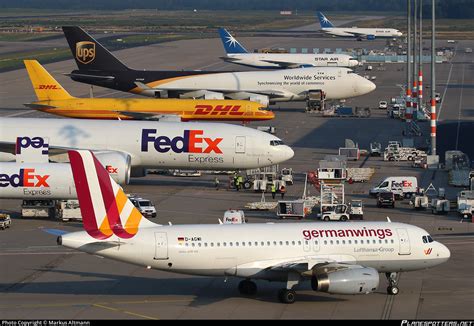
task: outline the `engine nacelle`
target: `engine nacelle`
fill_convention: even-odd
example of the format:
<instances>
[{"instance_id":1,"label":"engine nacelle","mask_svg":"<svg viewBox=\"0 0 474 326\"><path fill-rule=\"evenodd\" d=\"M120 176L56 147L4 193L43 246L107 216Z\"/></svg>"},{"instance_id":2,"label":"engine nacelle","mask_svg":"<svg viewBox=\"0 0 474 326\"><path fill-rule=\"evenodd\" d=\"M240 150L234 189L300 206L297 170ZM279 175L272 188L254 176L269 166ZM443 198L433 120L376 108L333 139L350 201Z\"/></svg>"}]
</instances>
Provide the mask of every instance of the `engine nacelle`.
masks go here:
<instances>
[{"instance_id":1,"label":"engine nacelle","mask_svg":"<svg viewBox=\"0 0 474 326\"><path fill-rule=\"evenodd\" d=\"M348 268L350 269L341 270L329 273L314 275L311 280L311 285L313 290L316 291L326 292L336 294L365 294L373 292L378 288L379 282L379 276L378 271L372 268Z\"/></svg>"},{"instance_id":2,"label":"engine nacelle","mask_svg":"<svg viewBox=\"0 0 474 326\"><path fill-rule=\"evenodd\" d=\"M367 40L375 40L376 36L375 38L375 35L367 35Z\"/></svg>"},{"instance_id":3,"label":"engine nacelle","mask_svg":"<svg viewBox=\"0 0 474 326\"><path fill-rule=\"evenodd\" d=\"M256 94L252 94L254 95L250 95L249 99L250 101L257 102L261 104L265 107L268 107L269 105L269 97L264 95Z\"/></svg>"},{"instance_id":4,"label":"engine nacelle","mask_svg":"<svg viewBox=\"0 0 474 326\"><path fill-rule=\"evenodd\" d=\"M131 158L128 154L120 152L97 152L94 153L97 158L109 173L112 178L118 183L122 185L124 184L128 184L130 180L131 168Z\"/></svg>"}]
</instances>

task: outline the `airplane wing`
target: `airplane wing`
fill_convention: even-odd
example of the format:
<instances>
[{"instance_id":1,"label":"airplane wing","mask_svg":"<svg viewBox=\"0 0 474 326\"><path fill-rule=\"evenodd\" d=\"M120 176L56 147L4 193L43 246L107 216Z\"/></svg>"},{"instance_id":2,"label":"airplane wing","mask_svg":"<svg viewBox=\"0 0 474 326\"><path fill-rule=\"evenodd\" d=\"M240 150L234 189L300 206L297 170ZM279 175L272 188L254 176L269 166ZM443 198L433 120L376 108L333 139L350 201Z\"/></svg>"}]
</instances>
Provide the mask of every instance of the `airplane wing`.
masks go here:
<instances>
[{"instance_id":1,"label":"airplane wing","mask_svg":"<svg viewBox=\"0 0 474 326\"><path fill-rule=\"evenodd\" d=\"M288 97L295 96L296 94L284 91L274 90L254 90L250 89L248 90L244 89L240 89L237 91L234 89L227 89L229 90L221 89L201 89L201 90L193 88L177 88L167 87L153 88L143 83L135 81L135 84L140 88L144 90L165 91L174 91L179 93L184 94L188 92L205 91L221 93L225 95L229 98L233 98L231 94L246 93L259 94L268 96L269 98Z\"/></svg>"},{"instance_id":2,"label":"airplane wing","mask_svg":"<svg viewBox=\"0 0 474 326\"><path fill-rule=\"evenodd\" d=\"M67 73L63 75L70 77L71 78L82 79L86 78L88 80L93 79L97 80L104 81L114 80L116 78L113 76L108 76L92 75L88 74L72 73Z\"/></svg>"},{"instance_id":3,"label":"airplane wing","mask_svg":"<svg viewBox=\"0 0 474 326\"><path fill-rule=\"evenodd\" d=\"M274 272L276 273L295 272L303 276L310 276L314 274L318 274L337 271L338 270L352 268L360 268L360 265L356 265L353 257L347 256L329 256L310 256L298 258L290 260L278 260L256 261L237 266L237 270L251 269L260 272Z\"/></svg>"},{"instance_id":4,"label":"airplane wing","mask_svg":"<svg viewBox=\"0 0 474 326\"><path fill-rule=\"evenodd\" d=\"M58 146L49 144L48 151L50 156L52 156L61 154L65 154L72 149L74 150L78 150L82 149L85 150L89 150L86 148L70 147L62 146ZM2 141L0 141L0 152L9 153L15 155L16 153L16 142ZM110 152L121 152L117 150L104 149L102 150L99 149L92 150L92 152L96 153L101 152L99 153Z\"/></svg>"},{"instance_id":5,"label":"airplane wing","mask_svg":"<svg viewBox=\"0 0 474 326\"><path fill-rule=\"evenodd\" d=\"M261 61L267 62L273 64L279 65L282 68L291 68L291 69L295 68L299 68L303 65L296 63L292 62L288 62L269 60L263 60ZM309 65L304 65L307 66Z\"/></svg>"},{"instance_id":6,"label":"airplane wing","mask_svg":"<svg viewBox=\"0 0 474 326\"><path fill-rule=\"evenodd\" d=\"M22 104L26 107L37 110L50 109L54 109L58 107L47 105L41 104L29 103L25 103L27 104Z\"/></svg>"},{"instance_id":7,"label":"airplane wing","mask_svg":"<svg viewBox=\"0 0 474 326\"><path fill-rule=\"evenodd\" d=\"M124 115L136 120L143 120L164 121L168 121L179 122L181 121L181 117L179 115L175 114L159 114L143 112L118 111L114 111L122 115Z\"/></svg>"}]
</instances>

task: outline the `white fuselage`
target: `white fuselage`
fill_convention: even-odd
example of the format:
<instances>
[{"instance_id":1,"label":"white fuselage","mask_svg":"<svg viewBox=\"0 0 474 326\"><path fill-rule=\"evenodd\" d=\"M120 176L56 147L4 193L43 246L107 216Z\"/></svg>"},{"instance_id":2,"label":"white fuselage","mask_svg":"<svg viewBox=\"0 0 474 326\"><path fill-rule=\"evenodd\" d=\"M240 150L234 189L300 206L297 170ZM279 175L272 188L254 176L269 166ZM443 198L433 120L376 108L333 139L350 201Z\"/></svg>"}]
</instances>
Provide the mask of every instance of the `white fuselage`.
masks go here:
<instances>
[{"instance_id":1,"label":"white fuselage","mask_svg":"<svg viewBox=\"0 0 474 326\"><path fill-rule=\"evenodd\" d=\"M139 121L51 119L5 118L0 118L0 143L6 143L15 144L17 137L36 137L49 138L49 148L72 149L87 149L97 151L116 151L130 155L132 167L159 168L215 169L213 170L255 168L277 164L285 161L293 157L294 153L288 146L282 144L276 136L250 128L236 125L216 123Z\"/></svg>"},{"instance_id":2,"label":"white fuselage","mask_svg":"<svg viewBox=\"0 0 474 326\"><path fill-rule=\"evenodd\" d=\"M73 199L77 198L76 190L70 165L66 163L27 163L5 162L0 162L0 198L23 199Z\"/></svg>"},{"instance_id":3,"label":"white fuselage","mask_svg":"<svg viewBox=\"0 0 474 326\"><path fill-rule=\"evenodd\" d=\"M358 60L349 55L345 54L327 54L285 53L281 54L275 53L241 53L237 54L227 54L226 57L222 57L223 60L233 63L258 68L289 68L312 67L354 67L358 65Z\"/></svg>"},{"instance_id":4,"label":"white fuselage","mask_svg":"<svg viewBox=\"0 0 474 326\"><path fill-rule=\"evenodd\" d=\"M327 27L322 29L323 31L329 34L337 36L346 37L363 37L372 36L376 38L383 38L398 37L403 36L401 32L395 29L391 28L369 28L347 27Z\"/></svg>"},{"instance_id":5,"label":"white fuselage","mask_svg":"<svg viewBox=\"0 0 474 326\"><path fill-rule=\"evenodd\" d=\"M141 227L136 236L130 239L109 238L101 245L101 240L92 239L85 231L66 234L61 237L60 242L64 246L97 255L152 268L174 272L197 275L222 276L234 276L248 278L286 281L287 274L271 268L289 263L308 262L308 266L312 266L316 263L330 262L371 267L381 272L396 272L426 269L447 261L450 256L449 250L439 242L424 243L423 237L429 234L422 229L408 224L381 222L338 222L330 223L318 222L314 223L276 224L271 223L247 224L149 226ZM118 241L119 245L109 246Z\"/></svg>"},{"instance_id":6,"label":"white fuselage","mask_svg":"<svg viewBox=\"0 0 474 326\"><path fill-rule=\"evenodd\" d=\"M364 95L376 89L376 85L347 68L321 67L319 68L303 68L268 71L237 72L209 74L189 76L168 81L162 80L155 88L161 90L179 90L180 92L206 90L225 93L226 97L239 99L240 93L253 93L267 95L271 95L271 102L288 101L301 101L306 100L308 91L315 90L321 90L325 92L327 100L333 100L349 98Z\"/></svg>"}]
</instances>

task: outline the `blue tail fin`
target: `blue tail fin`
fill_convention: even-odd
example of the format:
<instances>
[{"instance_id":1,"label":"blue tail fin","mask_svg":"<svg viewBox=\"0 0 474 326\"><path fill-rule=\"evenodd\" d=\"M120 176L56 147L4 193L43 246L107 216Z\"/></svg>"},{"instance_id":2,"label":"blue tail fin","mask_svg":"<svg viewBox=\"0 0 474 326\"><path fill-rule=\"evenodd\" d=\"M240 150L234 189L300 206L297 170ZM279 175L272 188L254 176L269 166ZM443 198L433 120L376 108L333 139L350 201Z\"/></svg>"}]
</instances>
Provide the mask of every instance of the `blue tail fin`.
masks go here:
<instances>
[{"instance_id":1,"label":"blue tail fin","mask_svg":"<svg viewBox=\"0 0 474 326\"><path fill-rule=\"evenodd\" d=\"M220 28L219 30L219 34L223 44L225 50L227 54L235 54L248 53L248 51L224 28Z\"/></svg>"},{"instance_id":2,"label":"blue tail fin","mask_svg":"<svg viewBox=\"0 0 474 326\"><path fill-rule=\"evenodd\" d=\"M318 11L317 14L320 24L321 28L331 28L335 26L324 16L324 14Z\"/></svg>"}]
</instances>

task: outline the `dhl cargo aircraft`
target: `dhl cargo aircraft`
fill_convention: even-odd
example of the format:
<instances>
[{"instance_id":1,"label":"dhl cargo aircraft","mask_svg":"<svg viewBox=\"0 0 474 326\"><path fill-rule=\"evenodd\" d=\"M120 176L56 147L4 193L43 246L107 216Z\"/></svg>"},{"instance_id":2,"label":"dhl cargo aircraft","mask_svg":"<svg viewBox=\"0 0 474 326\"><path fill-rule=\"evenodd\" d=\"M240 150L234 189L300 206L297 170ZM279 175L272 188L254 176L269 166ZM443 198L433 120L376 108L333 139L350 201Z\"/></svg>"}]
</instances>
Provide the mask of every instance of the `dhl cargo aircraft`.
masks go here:
<instances>
[{"instance_id":1,"label":"dhl cargo aircraft","mask_svg":"<svg viewBox=\"0 0 474 326\"><path fill-rule=\"evenodd\" d=\"M83 219L84 231L68 233L61 230L47 230L53 234L58 235L57 244L91 254L154 269L185 274L207 276L235 277L243 279L239 284L239 291L244 295L257 295L257 284L251 280L264 280L280 282L286 284L278 293L279 301L290 304L295 302L297 285L305 281L311 282L312 290L336 294L364 294L376 291L379 285L379 273L385 273L389 283L387 290L388 295L396 295L400 291L397 283L398 273L432 268L449 260L451 251L444 245L432 239L428 232L414 225L379 221L354 223L262 223L199 225L157 225L144 218L90 151L68 151Z\"/></svg>"},{"instance_id":2,"label":"dhl cargo aircraft","mask_svg":"<svg viewBox=\"0 0 474 326\"><path fill-rule=\"evenodd\" d=\"M71 118L104 119L131 119L136 120L157 119L164 120L164 119L185 121L194 120L239 121L253 121L274 119L274 113L262 109L262 104L244 100L206 100L184 99L145 99L123 98L77 98L72 96L35 60L24 60L32 84L38 98L35 102L24 105L40 111Z\"/></svg>"}]
</instances>

